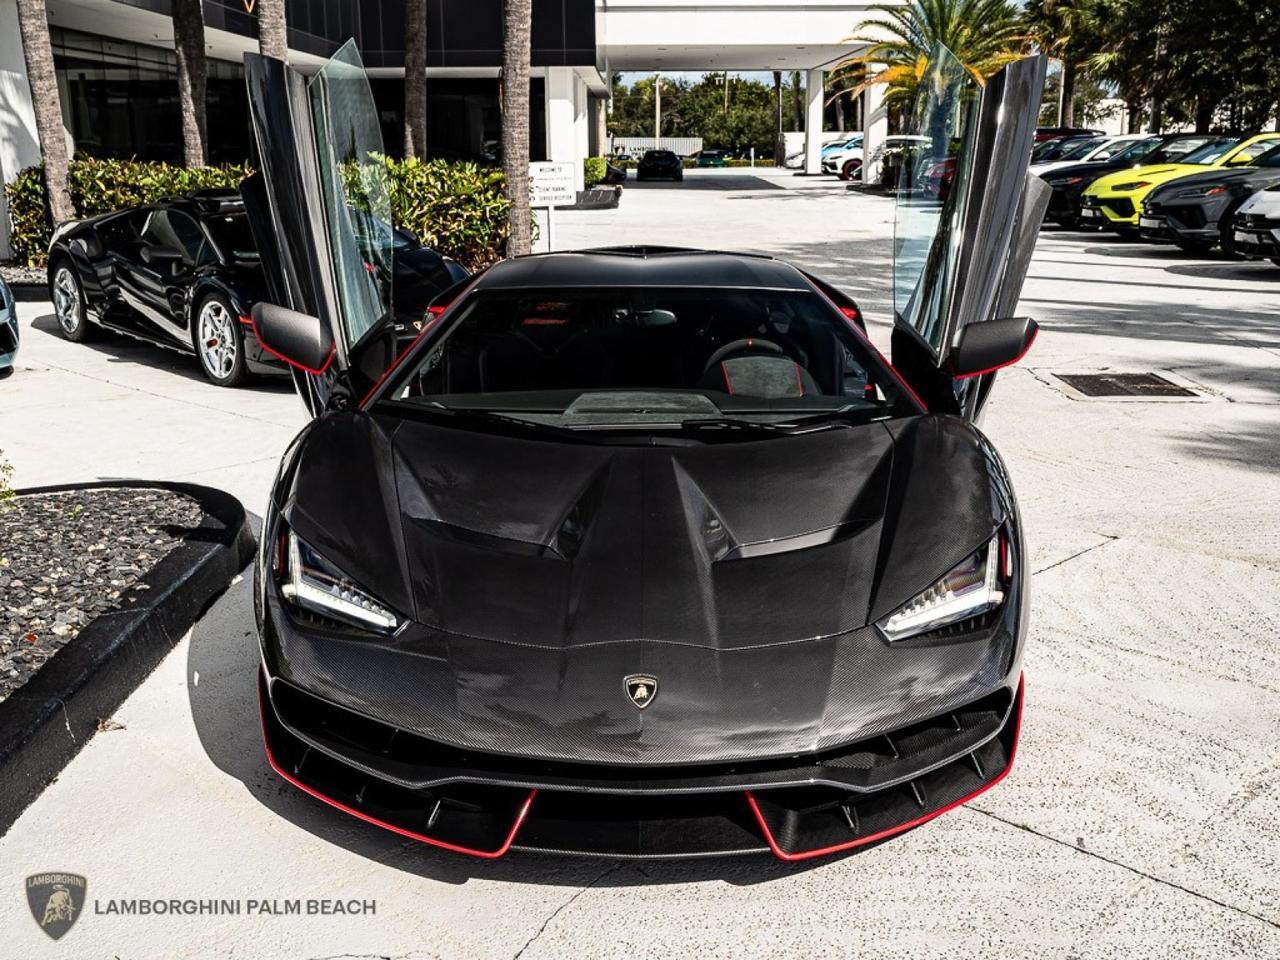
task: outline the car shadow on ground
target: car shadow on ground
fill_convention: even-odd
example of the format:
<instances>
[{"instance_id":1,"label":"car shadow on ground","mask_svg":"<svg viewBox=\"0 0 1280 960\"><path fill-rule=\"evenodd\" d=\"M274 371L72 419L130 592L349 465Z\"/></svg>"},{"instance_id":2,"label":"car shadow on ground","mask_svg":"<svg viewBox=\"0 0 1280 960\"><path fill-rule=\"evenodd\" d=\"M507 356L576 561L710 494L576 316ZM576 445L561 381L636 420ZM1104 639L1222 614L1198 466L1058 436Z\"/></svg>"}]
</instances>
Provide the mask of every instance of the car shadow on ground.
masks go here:
<instances>
[{"instance_id":1,"label":"car shadow on ground","mask_svg":"<svg viewBox=\"0 0 1280 960\"><path fill-rule=\"evenodd\" d=\"M77 345L105 355L110 363L131 364L161 369L200 383L210 383L200 370L200 362L194 354L188 355L154 345L145 341L100 328L94 328L93 337ZM253 377L242 389L262 390L279 393L287 393L293 390L292 379L286 375L259 375ZM62 337L55 314L49 313L34 318L30 324L31 328L55 337Z\"/></svg>"},{"instance_id":2,"label":"car shadow on ground","mask_svg":"<svg viewBox=\"0 0 1280 960\"><path fill-rule=\"evenodd\" d=\"M498 861L484 861L436 849L419 841L407 840L330 807L284 781L268 766L263 745L256 686L260 658L253 612L251 568L210 609L194 628L189 645L186 686L191 713L200 744L217 769L241 782L250 795L273 815L306 831L322 843L332 844L394 869L454 885L477 879L544 885L583 886L631 886L719 880L736 885L757 885L830 863L830 857L789 866L767 854L672 861L550 856L514 851ZM250 520L258 528L260 518Z\"/></svg>"},{"instance_id":3,"label":"car shadow on ground","mask_svg":"<svg viewBox=\"0 0 1280 960\"><path fill-rule=\"evenodd\" d=\"M780 185L752 174L740 173L710 174L706 173L687 174L683 180L637 180L633 171L627 178L626 188L639 190L662 189L704 190L717 191L767 190L774 191L786 189Z\"/></svg>"}]
</instances>

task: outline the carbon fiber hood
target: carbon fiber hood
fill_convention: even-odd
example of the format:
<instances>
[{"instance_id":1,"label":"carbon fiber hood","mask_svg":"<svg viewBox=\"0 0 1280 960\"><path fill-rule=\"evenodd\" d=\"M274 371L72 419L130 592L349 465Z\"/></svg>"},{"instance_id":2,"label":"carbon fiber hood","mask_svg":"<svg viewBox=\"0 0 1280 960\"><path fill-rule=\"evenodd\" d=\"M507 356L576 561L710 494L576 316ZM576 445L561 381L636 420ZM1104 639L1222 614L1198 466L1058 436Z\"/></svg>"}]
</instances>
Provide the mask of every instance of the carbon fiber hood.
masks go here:
<instances>
[{"instance_id":1,"label":"carbon fiber hood","mask_svg":"<svg viewBox=\"0 0 1280 960\"><path fill-rule=\"evenodd\" d=\"M1006 629L964 644L891 649L869 623L895 608L986 541L1012 506L1003 472L982 435L959 419L924 417L754 442L665 447L564 444L356 414L338 414L314 422L283 480L279 502L296 533L414 621L392 641L359 641L296 625L275 604L270 657L281 675L326 698L453 745L496 752L600 762L676 763L783 755L825 747L938 712L995 689L1012 667L1015 637ZM623 677L648 673L659 680L652 706L640 712L624 693Z\"/></svg>"}]
</instances>

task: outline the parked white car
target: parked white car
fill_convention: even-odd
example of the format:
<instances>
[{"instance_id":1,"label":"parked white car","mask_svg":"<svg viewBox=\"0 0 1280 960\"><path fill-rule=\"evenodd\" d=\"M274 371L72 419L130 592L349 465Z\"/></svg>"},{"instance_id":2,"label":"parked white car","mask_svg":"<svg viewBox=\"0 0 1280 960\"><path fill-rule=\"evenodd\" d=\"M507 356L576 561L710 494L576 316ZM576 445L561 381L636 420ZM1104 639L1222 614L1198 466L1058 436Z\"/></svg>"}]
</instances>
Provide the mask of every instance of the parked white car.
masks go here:
<instances>
[{"instance_id":1,"label":"parked white car","mask_svg":"<svg viewBox=\"0 0 1280 960\"><path fill-rule=\"evenodd\" d=\"M1251 258L1267 258L1280 267L1280 184L1259 191L1249 198L1238 210L1234 219L1234 244L1236 252Z\"/></svg>"},{"instance_id":2,"label":"parked white car","mask_svg":"<svg viewBox=\"0 0 1280 960\"><path fill-rule=\"evenodd\" d=\"M1089 140L1082 140L1079 146L1062 154L1057 160L1041 163L1032 163L1030 170L1041 177L1053 171L1083 162L1102 161L1108 160L1136 142L1150 139L1155 140L1160 139L1148 134L1124 134Z\"/></svg>"},{"instance_id":3,"label":"parked white car","mask_svg":"<svg viewBox=\"0 0 1280 960\"><path fill-rule=\"evenodd\" d=\"M834 174L845 180L861 178L861 169L864 159L864 136L860 133L844 142L831 147L824 148L822 152L822 172L829 174Z\"/></svg>"}]
</instances>

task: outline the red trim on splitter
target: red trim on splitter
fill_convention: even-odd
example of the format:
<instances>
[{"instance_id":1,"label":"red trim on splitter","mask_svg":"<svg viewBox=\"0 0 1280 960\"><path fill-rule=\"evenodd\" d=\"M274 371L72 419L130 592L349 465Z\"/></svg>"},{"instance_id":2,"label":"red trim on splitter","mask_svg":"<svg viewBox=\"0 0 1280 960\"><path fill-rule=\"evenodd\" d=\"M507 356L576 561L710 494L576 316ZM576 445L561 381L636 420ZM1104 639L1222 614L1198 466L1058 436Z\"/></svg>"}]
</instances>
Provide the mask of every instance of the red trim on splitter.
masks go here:
<instances>
[{"instance_id":1,"label":"red trim on splitter","mask_svg":"<svg viewBox=\"0 0 1280 960\"><path fill-rule=\"evenodd\" d=\"M536 789L531 790L517 815L510 831L499 848L492 851L483 851L454 844L412 831L384 821L351 807L312 788L284 770L276 761L270 747L266 729L265 710L269 707L264 701L262 687L266 681L259 681L259 704L264 746L268 763L276 773L289 783L311 796L349 815L402 836L439 848L477 858L492 860L500 858L508 852L520 830L537 793Z\"/></svg>"},{"instance_id":2,"label":"red trim on splitter","mask_svg":"<svg viewBox=\"0 0 1280 960\"><path fill-rule=\"evenodd\" d=\"M1039 331L1038 326L1023 350L1014 358L1004 363L998 364L985 369L974 372L961 374L953 374L955 379L968 379L992 373L1018 363L1027 355L1034 343Z\"/></svg>"},{"instance_id":3,"label":"red trim on splitter","mask_svg":"<svg viewBox=\"0 0 1280 960\"><path fill-rule=\"evenodd\" d=\"M965 796L935 811L902 824L840 844L818 849L793 853L785 851L779 847L751 791L745 791L745 796L765 839L774 855L785 862L798 862L853 849L897 835L927 822L971 801L1003 780L1011 771L1016 755L1020 732L1025 684L1025 677L1020 675L1017 698L1017 714L1013 719L1015 724L1014 737L1007 766L993 779Z\"/></svg>"}]
</instances>

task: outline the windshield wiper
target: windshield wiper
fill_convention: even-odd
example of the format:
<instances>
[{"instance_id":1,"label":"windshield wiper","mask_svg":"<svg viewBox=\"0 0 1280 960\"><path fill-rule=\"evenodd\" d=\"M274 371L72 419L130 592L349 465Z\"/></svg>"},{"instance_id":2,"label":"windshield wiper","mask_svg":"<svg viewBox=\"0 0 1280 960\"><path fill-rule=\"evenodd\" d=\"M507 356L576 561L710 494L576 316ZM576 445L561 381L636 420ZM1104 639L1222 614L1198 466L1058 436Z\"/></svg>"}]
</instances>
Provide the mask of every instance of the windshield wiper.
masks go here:
<instances>
[{"instance_id":1,"label":"windshield wiper","mask_svg":"<svg viewBox=\"0 0 1280 960\"><path fill-rule=\"evenodd\" d=\"M714 432L733 433L737 432L750 433L761 433L775 436L805 434L840 427L848 427L856 425L845 418L846 411L837 411L830 414L811 418L798 423L759 422L735 418L716 418L685 420L681 422L681 430L688 432L701 433Z\"/></svg>"}]
</instances>

